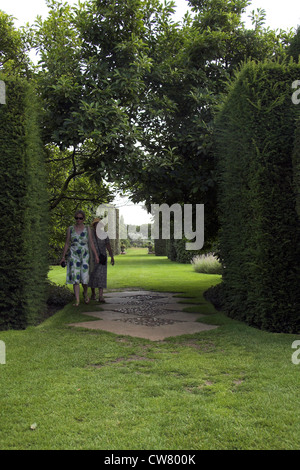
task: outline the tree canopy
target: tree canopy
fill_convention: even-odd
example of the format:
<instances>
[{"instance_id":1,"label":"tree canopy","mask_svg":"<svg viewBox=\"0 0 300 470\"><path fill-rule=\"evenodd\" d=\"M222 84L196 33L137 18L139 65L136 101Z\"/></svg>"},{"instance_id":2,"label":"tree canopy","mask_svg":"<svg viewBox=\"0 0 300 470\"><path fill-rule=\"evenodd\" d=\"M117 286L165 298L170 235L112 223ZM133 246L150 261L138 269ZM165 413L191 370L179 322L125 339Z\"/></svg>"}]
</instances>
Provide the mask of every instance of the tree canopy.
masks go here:
<instances>
[{"instance_id":1,"label":"tree canopy","mask_svg":"<svg viewBox=\"0 0 300 470\"><path fill-rule=\"evenodd\" d=\"M22 30L17 30L14 25L14 18L10 15L6 14L4 11L0 10L0 70L8 74L17 74L29 77L30 63L28 56L29 45L27 42L26 33Z\"/></svg>"},{"instance_id":2,"label":"tree canopy","mask_svg":"<svg viewBox=\"0 0 300 470\"><path fill-rule=\"evenodd\" d=\"M53 165L60 166L62 178L60 188L51 192L51 204L53 209L68 198L71 182L87 177L101 187L101 197L108 199L109 192L104 189L106 183L117 183L120 189L130 191L134 202L146 201L148 206L152 203L204 203L206 207L206 228L212 235L216 233L216 216L215 212L216 184L213 138L214 118L228 82L242 62L250 58L258 61L282 58L293 34L264 28L265 11L252 12L253 29L246 29L241 18L250 2L246 0L189 0L193 15L187 14L180 23L174 23L173 16L175 5L174 1L143 0L93 0L74 7L56 0L46 0L49 10L48 16L44 21L40 16L27 32L32 37L32 45L39 51L40 61L33 75L43 104L42 123L44 145L52 155ZM6 57L11 57L12 50L23 50L21 46L15 47L21 37L13 30L11 20L6 16L7 38ZM63 164L68 159L68 170Z\"/></svg>"}]
</instances>

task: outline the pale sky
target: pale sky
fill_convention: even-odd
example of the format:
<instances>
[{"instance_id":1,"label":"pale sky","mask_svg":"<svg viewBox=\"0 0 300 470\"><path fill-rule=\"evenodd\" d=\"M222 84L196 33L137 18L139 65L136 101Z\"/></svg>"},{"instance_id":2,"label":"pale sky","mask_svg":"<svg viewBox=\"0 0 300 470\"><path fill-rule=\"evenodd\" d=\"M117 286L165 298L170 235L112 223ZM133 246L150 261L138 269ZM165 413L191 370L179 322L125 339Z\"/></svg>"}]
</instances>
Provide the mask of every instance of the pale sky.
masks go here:
<instances>
[{"instance_id":1,"label":"pale sky","mask_svg":"<svg viewBox=\"0 0 300 470\"><path fill-rule=\"evenodd\" d=\"M272 29L281 29L285 30L291 28L297 28L300 24L300 5L299 0L252 0L252 2L243 18L247 27L251 29L251 22L248 16L252 10L259 8L266 10L266 22L265 26L268 26ZM15 17L15 26L20 27L28 22L33 23L37 15L41 15L45 19L48 10L44 0L0 0L0 9ZM140 206L134 205L128 201L126 206L126 201L116 205L120 207L120 212L124 217L125 223L138 225L150 222L151 218L147 214ZM174 17L174 21L180 21L188 9L188 4L186 0L175 0L176 6L176 13ZM78 4L77 0L64 0L71 4Z\"/></svg>"},{"instance_id":2,"label":"pale sky","mask_svg":"<svg viewBox=\"0 0 300 470\"><path fill-rule=\"evenodd\" d=\"M299 0L252 0L251 4L248 8L245 17L246 24L250 26L247 19L248 14L254 9L261 8L266 9L267 17L266 25L274 29L279 28L280 29L296 28L300 23L300 5ZM47 7L44 0L0 0L0 9L1 9L17 18L16 26L20 26L28 22L32 23L37 15L45 17L47 16ZM175 18L177 21L181 19L188 8L188 4L186 0L175 0L177 7ZM64 0L71 4L77 4L77 0Z\"/></svg>"}]
</instances>

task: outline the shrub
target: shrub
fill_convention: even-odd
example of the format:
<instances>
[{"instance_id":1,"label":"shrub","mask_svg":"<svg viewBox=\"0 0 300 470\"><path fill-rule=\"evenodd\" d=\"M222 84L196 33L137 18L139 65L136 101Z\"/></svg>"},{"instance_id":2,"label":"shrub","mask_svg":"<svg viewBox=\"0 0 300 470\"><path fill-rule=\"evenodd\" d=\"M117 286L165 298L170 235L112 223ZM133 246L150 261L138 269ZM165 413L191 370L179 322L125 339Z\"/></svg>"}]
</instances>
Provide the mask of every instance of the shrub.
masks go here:
<instances>
[{"instance_id":1,"label":"shrub","mask_svg":"<svg viewBox=\"0 0 300 470\"><path fill-rule=\"evenodd\" d=\"M205 291L203 295L205 299L212 303L217 310L222 310L225 308L224 297L224 283L220 283L214 286L212 286L206 291Z\"/></svg>"},{"instance_id":2,"label":"shrub","mask_svg":"<svg viewBox=\"0 0 300 470\"><path fill-rule=\"evenodd\" d=\"M209 254L205 254L196 256L193 258L191 262L195 271L199 273L212 274L222 274L222 266L218 259L212 254L210 252Z\"/></svg>"},{"instance_id":3,"label":"shrub","mask_svg":"<svg viewBox=\"0 0 300 470\"><path fill-rule=\"evenodd\" d=\"M55 307L63 307L69 303L74 299L74 296L72 292L65 286L60 286L48 281L47 286L47 305Z\"/></svg>"}]
</instances>

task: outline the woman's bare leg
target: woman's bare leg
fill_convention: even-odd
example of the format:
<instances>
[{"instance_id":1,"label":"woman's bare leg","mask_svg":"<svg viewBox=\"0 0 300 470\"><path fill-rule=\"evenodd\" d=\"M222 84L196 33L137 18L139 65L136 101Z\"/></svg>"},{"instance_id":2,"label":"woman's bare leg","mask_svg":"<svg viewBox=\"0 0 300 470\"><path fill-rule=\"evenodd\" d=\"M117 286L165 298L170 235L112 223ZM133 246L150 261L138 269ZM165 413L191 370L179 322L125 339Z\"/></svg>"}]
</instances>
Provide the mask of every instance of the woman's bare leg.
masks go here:
<instances>
[{"instance_id":1,"label":"woman's bare leg","mask_svg":"<svg viewBox=\"0 0 300 470\"><path fill-rule=\"evenodd\" d=\"M89 303L90 300L88 296L88 285L86 284L82 284L84 293L84 297L86 305L88 303Z\"/></svg>"},{"instance_id":2,"label":"woman's bare leg","mask_svg":"<svg viewBox=\"0 0 300 470\"><path fill-rule=\"evenodd\" d=\"M104 300L103 293L103 288L99 288L99 301L103 301Z\"/></svg>"},{"instance_id":3,"label":"woman's bare leg","mask_svg":"<svg viewBox=\"0 0 300 470\"><path fill-rule=\"evenodd\" d=\"M74 306L78 306L80 302L80 288L79 284L73 284L73 288L75 296L76 302L74 305Z\"/></svg>"},{"instance_id":4,"label":"woman's bare leg","mask_svg":"<svg viewBox=\"0 0 300 470\"><path fill-rule=\"evenodd\" d=\"M96 297L95 288L91 288L91 292L92 292L91 298L92 300L96 300Z\"/></svg>"}]
</instances>

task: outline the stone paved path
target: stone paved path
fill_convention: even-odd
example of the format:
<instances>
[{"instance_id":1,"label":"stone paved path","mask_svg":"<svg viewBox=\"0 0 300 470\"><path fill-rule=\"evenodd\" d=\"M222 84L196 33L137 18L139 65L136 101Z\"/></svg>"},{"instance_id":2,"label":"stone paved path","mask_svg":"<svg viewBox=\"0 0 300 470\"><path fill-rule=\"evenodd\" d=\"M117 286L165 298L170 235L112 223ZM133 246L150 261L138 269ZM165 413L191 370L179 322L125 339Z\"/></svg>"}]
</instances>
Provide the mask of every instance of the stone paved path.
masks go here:
<instances>
[{"instance_id":1,"label":"stone paved path","mask_svg":"<svg viewBox=\"0 0 300 470\"><path fill-rule=\"evenodd\" d=\"M85 312L84 315L95 317L100 320L69 324L71 326L108 331L117 334L144 338L155 341L164 339L168 337L176 336L210 330L218 327L205 324L197 321L201 315L198 313L187 313L182 311L184 307L189 307L193 304L187 303L180 303L185 299L181 298L176 298L174 293L165 293L146 291L127 291L110 293L105 295L106 303L101 305L101 311L91 312Z\"/></svg>"}]
</instances>

